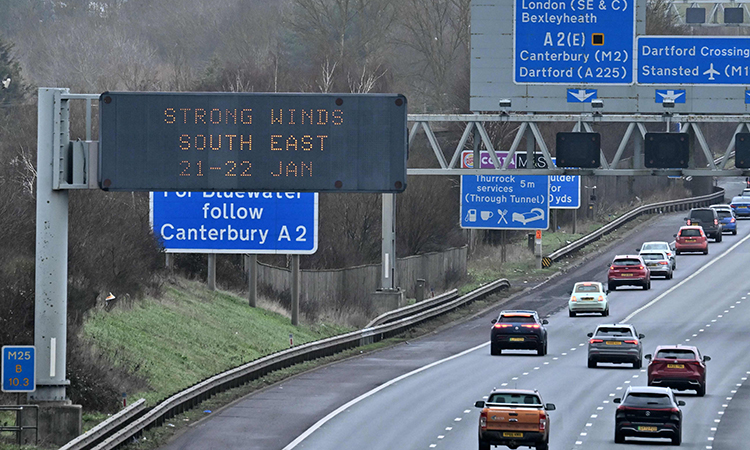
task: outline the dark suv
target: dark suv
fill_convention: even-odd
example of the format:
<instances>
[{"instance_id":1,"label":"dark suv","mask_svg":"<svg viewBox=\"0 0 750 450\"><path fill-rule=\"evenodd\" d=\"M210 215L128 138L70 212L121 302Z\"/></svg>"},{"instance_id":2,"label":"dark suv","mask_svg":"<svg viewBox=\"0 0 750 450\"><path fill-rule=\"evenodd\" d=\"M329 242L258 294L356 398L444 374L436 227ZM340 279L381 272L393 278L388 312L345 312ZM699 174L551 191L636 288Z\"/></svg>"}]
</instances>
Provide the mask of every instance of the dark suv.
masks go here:
<instances>
[{"instance_id":1,"label":"dark suv","mask_svg":"<svg viewBox=\"0 0 750 450\"><path fill-rule=\"evenodd\" d=\"M498 318L492 320L493 326L491 333L491 344L490 351L491 355L501 355L503 349L520 350L536 350L538 355L542 356L547 354L547 329L543 326L549 323L546 319L540 320L536 311L526 310L506 310L501 312Z\"/></svg>"},{"instance_id":2,"label":"dark suv","mask_svg":"<svg viewBox=\"0 0 750 450\"><path fill-rule=\"evenodd\" d=\"M701 226L707 236L713 238L715 242L722 242L722 237L723 227L718 214L715 209L709 208L692 208L686 220L688 225L692 225Z\"/></svg>"},{"instance_id":3,"label":"dark suv","mask_svg":"<svg viewBox=\"0 0 750 450\"><path fill-rule=\"evenodd\" d=\"M676 400L671 388L655 387L630 386L622 399L616 398L612 401L621 405L616 409L614 443L623 443L626 436L654 438L671 438L673 445L680 445L681 441L682 417L680 406L684 406L686 402Z\"/></svg>"}]
</instances>

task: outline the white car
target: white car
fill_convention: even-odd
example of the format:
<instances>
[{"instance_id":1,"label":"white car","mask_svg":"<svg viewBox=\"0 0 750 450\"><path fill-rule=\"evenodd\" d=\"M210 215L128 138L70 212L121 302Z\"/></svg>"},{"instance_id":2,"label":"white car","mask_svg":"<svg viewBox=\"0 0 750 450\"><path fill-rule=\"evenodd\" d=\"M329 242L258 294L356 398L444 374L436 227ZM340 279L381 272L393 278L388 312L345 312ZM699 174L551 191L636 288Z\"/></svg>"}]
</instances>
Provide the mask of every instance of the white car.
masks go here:
<instances>
[{"instance_id":1,"label":"white car","mask_svg":"<svg viewBox=\"0 0 750 450\"><path fill-rule=\"evenodd\" d=\"M609 291L605 289L602 283L598 282L577 282L574 286L569 302L569 316L574 317L579 313L601 313L602 316L609 316L609 307L607 297Z\"/></svg>"},{"instance_id":2,"label":"white car","mask_svg":"<svg viewBox=\"0 0 750 450\"><path fill-rule=\"evenodd\" d=\"M675 251L671 244L667 242L661 241L653 241L651 242L644 242L640 249L636 249L639 253L644 252L657 251L661 251L665 252L670 259L673 271L676 270L676 256Z\"/></svg>"}]
</instances>

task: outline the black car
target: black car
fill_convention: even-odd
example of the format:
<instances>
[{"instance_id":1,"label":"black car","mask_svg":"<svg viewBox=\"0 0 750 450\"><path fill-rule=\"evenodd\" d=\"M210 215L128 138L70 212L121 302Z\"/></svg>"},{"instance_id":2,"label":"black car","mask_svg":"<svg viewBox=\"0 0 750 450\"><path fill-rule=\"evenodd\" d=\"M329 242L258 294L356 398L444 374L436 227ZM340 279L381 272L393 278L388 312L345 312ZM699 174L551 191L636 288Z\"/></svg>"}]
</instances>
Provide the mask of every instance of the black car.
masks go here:
<instances>
[{"instance_id":1,"label":"black car","mask_svg":"<svg viewBox=\"0 0 750 450\"><path fill-rule=\"evenodd\" d=\"M492 321L493 325L491 332L491 342L490 351L491 355L500 355L504 349L520 350L536 350L538 355L542 356L547 354L547 329L543 326L549 323L546 319L541 321L536 311L526 310L506 310L501 312L498 318Z\"/></svg>"},{"instance_id":2,"label":"black car","mask_svg":"<svg viewBox=\"0 0 750 450\"><path fill-rule=\"evenodd\" d=\"M723 226L716 210L712 208L694 208L691 209L687 218L685 218L687 225L701 226L708 237L713 238L715 242L721 242L722 238Z\"/></svg>"},{"instance_id":3,"label":"black car","mask_svg":"<svg viewBox=\"0 0 750 450\"><path fill-rule=\"evenodd\" d=\"M653 438L670 438L673 445L680 445L681 441L682 419L682 413L679 407L685 405L685 401L677 401L672 390L666 387L630 386L622 399L616 397L612 402L621 404L616 410L614 443L624 443L626 436Z\"/></svg>"}]
</instances>

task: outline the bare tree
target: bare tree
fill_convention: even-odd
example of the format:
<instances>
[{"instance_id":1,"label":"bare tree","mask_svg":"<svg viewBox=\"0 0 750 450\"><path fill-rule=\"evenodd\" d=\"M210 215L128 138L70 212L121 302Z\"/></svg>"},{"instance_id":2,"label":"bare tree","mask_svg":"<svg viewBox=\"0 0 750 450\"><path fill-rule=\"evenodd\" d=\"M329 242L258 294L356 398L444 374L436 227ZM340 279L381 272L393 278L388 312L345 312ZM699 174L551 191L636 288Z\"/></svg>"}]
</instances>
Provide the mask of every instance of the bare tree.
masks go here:
<instances>
[{"instance_id":1,"label":"bare tree","mask_svg":"<svg viewBox=\"0 0 750 450\"><path fill-rule=\"evenodd\" d=\"M413 68L413 75L418 82L420 92L429 98L438 111L451 107L453 102L448 98L454 82L462 71L468 70L470 47L470 0L403 0L399 6L399 18L400 32L396 39L400 45L412 50L416 63L409 66Z\"/></svg>"}]
</instances>

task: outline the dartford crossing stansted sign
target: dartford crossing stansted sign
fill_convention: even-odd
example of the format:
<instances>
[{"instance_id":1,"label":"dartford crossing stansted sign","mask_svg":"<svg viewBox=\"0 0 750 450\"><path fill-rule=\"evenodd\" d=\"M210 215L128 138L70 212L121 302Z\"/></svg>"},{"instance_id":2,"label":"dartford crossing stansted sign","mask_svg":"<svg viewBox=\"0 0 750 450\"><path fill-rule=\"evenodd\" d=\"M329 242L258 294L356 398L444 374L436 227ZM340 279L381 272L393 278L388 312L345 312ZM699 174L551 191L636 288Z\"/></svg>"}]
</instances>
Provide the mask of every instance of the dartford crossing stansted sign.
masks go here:
<instances>
[{"instance_id":1,"label":"dartford crossing stansted sign","mask_svg":"<svg viewBox=\"0 0 750 450\"><path fill-rule=\"evenodd\" d=\"M177 253L188 253L313 254L317 250L318 238L318 193L240 192L151 192L151 222L153 231L163 245L166 252Z\"/></svg>"}]
</instances>

